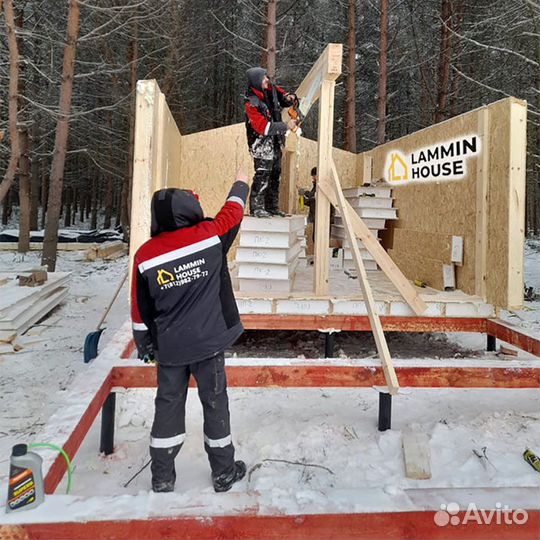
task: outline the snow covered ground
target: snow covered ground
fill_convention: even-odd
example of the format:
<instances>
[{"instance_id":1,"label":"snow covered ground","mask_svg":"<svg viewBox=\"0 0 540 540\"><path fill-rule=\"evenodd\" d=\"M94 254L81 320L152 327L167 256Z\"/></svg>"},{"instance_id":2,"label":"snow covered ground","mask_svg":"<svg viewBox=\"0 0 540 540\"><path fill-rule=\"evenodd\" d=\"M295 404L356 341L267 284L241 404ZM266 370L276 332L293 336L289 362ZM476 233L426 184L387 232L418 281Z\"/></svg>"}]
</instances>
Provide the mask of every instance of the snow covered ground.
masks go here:
<instances>
[{"instance_id":1,"label":"snow covered ground","mask_svg":"<svg viewBox=\"0 0 540 540\"><path fill-rule=\"evenodd\" d=\"M443 390L413 389L395 399L393 429L382 434L376 431L377 393L370 389L272 389L258 390L230 389L233 433L239 456L248 462L249 478L235 490L265 491L279 499L281 493L293 494L300 507L320 503L328 490L343 490L345 507L354 508L356 488L382 485L389 493L410 487L490 486L538 486L540 476L520 458L527 445L540 452L540 393L532 390ZM60 405L73 377L93 367L82 363L82 349L86 333L93 331L127 266L127 257L111 262L86 262L76 253L60 253L57 270L73 272L68 300L42 322L40 340L14 354L0 354L0 485L7 477L10 448L16 442L37 442L38 432ZM147 444L152 415L153 390L129 390L118 396L116 454L106 458L97 455L99 427L95 425L75 459L73 493L88 495L136 493L150 489L148 469L126 488L122 486L147 460ZM414 335L388 334L390 350L395 358L494 357L484 353L485 335ZM187 417L188 438L177 460L179 493L211 492L209 469L203 449L201 411L196 395L190 392ZM316 333L290 332L277 334L248 333L230 354L249 356L321 357L323 352L323 338ZM414 482L404 477L400 432L407 429L423 432L430 438L433 479ZM368 334L345 333L336 337L336 353L341 356L362 357L375 355L375 345ZM518 312L502 314L505 318L533 332L540 331L540 303L537 299ZM525 282L540 291L540 242L529 241L526 248ZM0 251L0 268L20 271L39 265L40 253L21 255ZM103 347L128 316L125 289L108 317L107 329L100 342ZM490 463L483 463L472 452L486 447Z\"/></svg>"}]
</instances>

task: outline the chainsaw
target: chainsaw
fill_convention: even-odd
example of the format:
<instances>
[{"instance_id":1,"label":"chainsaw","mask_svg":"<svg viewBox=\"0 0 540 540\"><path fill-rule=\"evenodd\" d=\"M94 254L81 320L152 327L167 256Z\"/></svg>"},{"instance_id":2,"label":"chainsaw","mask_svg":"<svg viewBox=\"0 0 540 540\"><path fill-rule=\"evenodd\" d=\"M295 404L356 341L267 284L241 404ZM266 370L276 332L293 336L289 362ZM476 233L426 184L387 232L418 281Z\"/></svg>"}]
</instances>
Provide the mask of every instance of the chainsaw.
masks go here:
<instances>
[{"instance_id":1,"label":"chainsaw","mask_svg":"<svg viewBox=\"0 0 540 540\"><path fill-rule=\"evenodd\" d=\"M291 94L294 96L294 100L288 110L288 114L290 118L296 122L296 128L292 131L299 136L301 135L301 131L300 127L304 121L305 118L303 114L300 109L300 103L298 98L295 94Z\"/></svg>"}]
</instances>

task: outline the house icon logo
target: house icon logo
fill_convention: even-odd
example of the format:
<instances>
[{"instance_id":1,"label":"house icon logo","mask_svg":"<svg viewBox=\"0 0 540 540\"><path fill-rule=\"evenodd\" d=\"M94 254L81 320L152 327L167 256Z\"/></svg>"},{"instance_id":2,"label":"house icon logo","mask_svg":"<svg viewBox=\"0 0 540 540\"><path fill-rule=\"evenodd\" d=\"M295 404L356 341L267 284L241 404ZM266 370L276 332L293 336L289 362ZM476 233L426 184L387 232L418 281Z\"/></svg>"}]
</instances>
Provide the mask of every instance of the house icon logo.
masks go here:
<instances>
[{"instance_id":1,"label":"house icon logo","mask_svg":"<svg viewBox=\"0 0 540 540\"><path fill-rule=\"evenodd\" d=\"M388 171L387 180L390 182L407 181L409 178L409 174L408 167L406 161L398 151L391 153L390 159L390 163L388 167Z\"/></svg>"},{"instance_id":2,"label":"house icon logo","mask_svg":"<svg viewBox=\"0 0 540 540\"><path fill-rule=\"evenodd\" d=\"M163 269L158 269L157 283L161 286L165 285L175 280L175 278L173 274Z\"/></svg>"}]
</instances>

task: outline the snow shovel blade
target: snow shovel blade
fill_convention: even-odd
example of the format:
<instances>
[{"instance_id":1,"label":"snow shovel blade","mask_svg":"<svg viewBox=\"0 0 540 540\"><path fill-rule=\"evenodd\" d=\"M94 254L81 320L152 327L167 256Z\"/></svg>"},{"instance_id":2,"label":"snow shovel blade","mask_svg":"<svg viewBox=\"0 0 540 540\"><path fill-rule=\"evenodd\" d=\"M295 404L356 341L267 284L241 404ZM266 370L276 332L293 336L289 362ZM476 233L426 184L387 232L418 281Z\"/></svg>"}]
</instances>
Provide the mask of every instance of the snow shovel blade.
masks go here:
<instances>
[{"instance_id":1,"label":"snow shovel blade","mask_svg":"<svg viewBox=\"0 0 540 540\"><path fill-rule=\"evenodd\" d=\"M92 360L96 358L98 354L98 346L101 335L104 329L101 329L90 333L86 336L84 344L84 363L88 363Z\"/></svg>"}]
</instances>

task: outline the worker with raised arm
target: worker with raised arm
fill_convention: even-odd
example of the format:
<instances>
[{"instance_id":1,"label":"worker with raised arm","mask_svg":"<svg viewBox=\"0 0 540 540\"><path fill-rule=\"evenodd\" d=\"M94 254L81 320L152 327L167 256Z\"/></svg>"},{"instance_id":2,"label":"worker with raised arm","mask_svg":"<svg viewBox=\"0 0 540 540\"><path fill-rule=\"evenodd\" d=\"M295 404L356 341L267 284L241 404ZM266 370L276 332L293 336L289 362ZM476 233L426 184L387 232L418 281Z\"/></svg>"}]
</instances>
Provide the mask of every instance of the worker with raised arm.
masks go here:
<instances>
[{"instance_id":1,"label":"worker with raised arm","mask_svg":"<svg viewBox=\"0 0 540 540\"><path fill-rule=\"evenodd\" d=\"M283 107L289 107L298 101L295 94L288 93L270 81L266 70L260 67L254 67L247 70L248 86L245 97L245 120L249 150L254 162L255 172L251 189L250 200L250 214L257 217L284 216L285 214L279 210L279 188L280 182L282 149L287 131L296 129L297 122L291 119L285 124L281 119L281 112Z\"/></svg>"},{"instance_id":2,"label":"worker with raised arm","mask_svg":"<svg viewBox=\"0 0 540 540\"><path fill-rule=\"evenodd\" d=\"M134 258L131 298L131 312L134 337L140 359L157 361L157 394L155 400L155 413L150 440L152 488L155 492L173 492L176 480L175 459L185 439L185 406L190 376L195 377L204 415L204 445L210 464L214 489L218 492L229 490L233 484L244 477L246 470L244 462L235 460L235 451L232 441L223 351L233 344L243 331L232 288L226 257L240 227L249 190L246 174L239 172L224 205L214 219L205 218L197 196L190 191L171 188L163 189L154 193L151 204L151 238L138 249Z\"/></svg>"}]
</instances>

